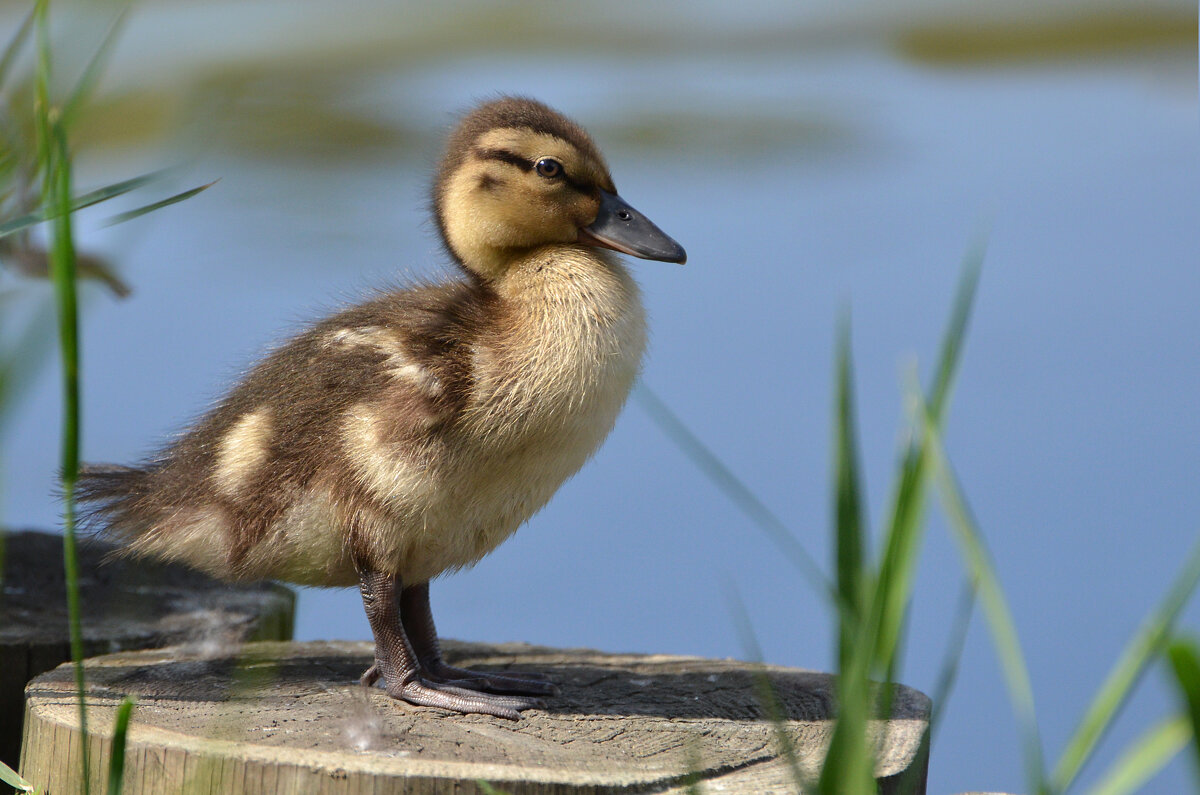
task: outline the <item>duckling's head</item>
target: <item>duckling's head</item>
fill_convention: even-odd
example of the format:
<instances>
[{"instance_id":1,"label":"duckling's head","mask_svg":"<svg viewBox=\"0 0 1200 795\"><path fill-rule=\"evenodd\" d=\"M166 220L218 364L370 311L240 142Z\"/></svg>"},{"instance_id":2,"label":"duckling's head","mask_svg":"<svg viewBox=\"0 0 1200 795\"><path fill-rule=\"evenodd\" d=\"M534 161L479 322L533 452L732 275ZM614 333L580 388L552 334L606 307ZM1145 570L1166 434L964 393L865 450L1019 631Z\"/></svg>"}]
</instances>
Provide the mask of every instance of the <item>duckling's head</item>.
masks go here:
<instances>
[{"instance_id":1,"label":"duckling's head","mask_svg":"<svg viewBox=\"0 0 1200 795\"><path fill-rule=\"evenodd\" d=\"M643 258L682 263L687 259L682 247L619 197L601 153L583 128L540 102L526 98L506 97L482 104L466 115L451 135L434 186L434 211L445 246L462 267L487 281L500 277L511 263L533 248L552 244L601 246Z\"/></svg>"}]
</instances>

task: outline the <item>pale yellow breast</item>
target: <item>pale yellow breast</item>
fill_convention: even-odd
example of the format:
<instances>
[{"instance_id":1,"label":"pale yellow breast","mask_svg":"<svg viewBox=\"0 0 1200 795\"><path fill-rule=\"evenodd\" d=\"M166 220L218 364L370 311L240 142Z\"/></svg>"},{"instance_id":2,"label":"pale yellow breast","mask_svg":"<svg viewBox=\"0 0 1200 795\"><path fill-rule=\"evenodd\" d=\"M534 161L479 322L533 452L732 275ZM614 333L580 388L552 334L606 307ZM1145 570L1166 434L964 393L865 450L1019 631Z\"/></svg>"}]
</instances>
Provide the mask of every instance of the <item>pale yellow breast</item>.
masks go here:
<instances>
[{"instance_id":1,"label":"pale yellow breast","mask_svg":"<svg viewBox=\"0 0 1200 795\"><path fill-rule=\"evenodd\" d=\"M500 336L475 350L475 389L459 429L448 441L446 459L416 476L430 479L403 498L405 523L386 543L389 554L402 561L401 572L409 581L423 581L446 570L470 565L494 548L548 501L565 480L579 470L611 430L639 370L646 342L645 317L636 286L622 265L569 249L565 256L559 248L556 257L530 264L528 273L508 285L508 321Z\"/></svg>"}]
</instances>

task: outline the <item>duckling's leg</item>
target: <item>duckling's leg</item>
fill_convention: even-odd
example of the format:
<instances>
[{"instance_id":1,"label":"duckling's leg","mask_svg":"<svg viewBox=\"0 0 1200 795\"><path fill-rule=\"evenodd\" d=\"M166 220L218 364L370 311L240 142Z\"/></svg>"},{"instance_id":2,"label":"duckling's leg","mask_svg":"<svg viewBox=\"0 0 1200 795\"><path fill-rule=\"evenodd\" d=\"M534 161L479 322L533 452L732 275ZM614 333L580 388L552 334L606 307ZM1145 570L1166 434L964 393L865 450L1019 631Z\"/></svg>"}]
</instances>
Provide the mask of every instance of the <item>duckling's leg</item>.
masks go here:
<instances>
[{"instance_id":1,"label":"duckling's leg","mask_svg":"<svg viewBox=\"0 0 1200 795\"><path fill-rule=\"evenodd\" d=\"M399 609L401 585L398 577L360 568L360 588L366 612L376 643L375 663L363 674L362 683L369 686L379 679L383 680L386 692L393 697L415 705L436 707L462 713L482 713L510 719L519 719L519 711L538 706L537 700L478 692L431 680L422 675L419 662L406 636Z\"/></svg>"},{"instance_id":2,"label":"duckling's leg","mask_svg":"<svg viewBox=\"0 0 1200 795\"><path fill-rule=\"evenodd\" d=\"M443 661L429 600L429 583L420 584L404 587L400 594L400 613L405 631L415 652L423 674L429 680L462 688L493 693L533 696L554 695L558 689L542 675L535 673L514 672L503 674L484 673L450 666Z\"/></svg>"}]
</instances>

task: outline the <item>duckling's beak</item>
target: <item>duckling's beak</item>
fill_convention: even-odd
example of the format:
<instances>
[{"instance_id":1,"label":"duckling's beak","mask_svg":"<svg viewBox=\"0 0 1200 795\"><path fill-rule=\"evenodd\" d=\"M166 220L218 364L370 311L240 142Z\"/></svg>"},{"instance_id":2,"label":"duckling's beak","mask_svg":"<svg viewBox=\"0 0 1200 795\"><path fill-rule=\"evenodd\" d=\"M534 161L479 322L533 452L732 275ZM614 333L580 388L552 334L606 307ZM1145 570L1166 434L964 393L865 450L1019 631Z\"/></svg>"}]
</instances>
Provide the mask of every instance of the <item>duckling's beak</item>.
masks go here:
<instances>
[{"instance_id":1,"label":"duckling's beak","mask_svg":"<svg viewBox=\"0 0 1200 795\"><path fill-rule=\"evenodd\" d=\"M599 189L600 207L596 218L589 226L579 229L579 243L609 248L623 253L642 258L682 264L686 262L686 253L682 246L663 232L652 222L618 196Z\"/></svg>"}]
</instances>

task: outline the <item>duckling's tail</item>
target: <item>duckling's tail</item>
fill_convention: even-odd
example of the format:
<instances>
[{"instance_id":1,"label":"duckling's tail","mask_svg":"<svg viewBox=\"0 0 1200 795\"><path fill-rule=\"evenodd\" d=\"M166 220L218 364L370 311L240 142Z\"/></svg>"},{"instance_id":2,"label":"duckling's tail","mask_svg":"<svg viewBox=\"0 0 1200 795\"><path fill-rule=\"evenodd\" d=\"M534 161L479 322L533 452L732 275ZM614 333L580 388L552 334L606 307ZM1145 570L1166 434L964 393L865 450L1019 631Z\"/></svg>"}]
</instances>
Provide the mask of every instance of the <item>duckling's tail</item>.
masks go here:
<instances>
[{"instance_id":1,"label":"duckling's tail","mask_svg":"<svg viewBox=\"0 0 1200 795\"><path fill-rule=\"evenodd\" d=\"M228 562L228 520L213 506L188 491L186 485L172 479L173 474L168 465L157 460L139 468L115 465L87 466L81 470L76 491L77 500L84 506L80 514L82 527L93 536L117 543L110 557L132 557L181 562L219 578L238 577L240 573L232 571Z\"/></svg>"},{"instance_id":2,"label":"duckling's tail","mask_svg":"<svg viewBox=\"0 0 1200 795\"><path fill-rule=\"evenodd\" d=\"M150 492L151 470L117 465L87 465L81 468L75 490L75 500L85 505L80 515L80 524L91 533L125 544L133 541L149 529L149 523L138 517L144 514L144 503Z\"/></svg>"}]
</instances>

